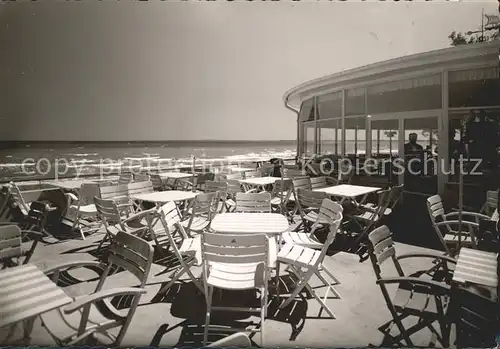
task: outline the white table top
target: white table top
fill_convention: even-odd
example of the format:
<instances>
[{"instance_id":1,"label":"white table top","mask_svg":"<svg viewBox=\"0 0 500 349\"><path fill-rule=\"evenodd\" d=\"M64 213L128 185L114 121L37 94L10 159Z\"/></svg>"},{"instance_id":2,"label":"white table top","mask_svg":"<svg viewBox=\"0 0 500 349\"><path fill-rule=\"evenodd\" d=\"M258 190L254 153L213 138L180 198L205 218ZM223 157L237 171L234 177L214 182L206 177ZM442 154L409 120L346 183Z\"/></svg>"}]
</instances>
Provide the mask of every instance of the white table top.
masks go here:
<instances>
[{"instance_id":1,"label":"white table top","mask_svg":"<svg viewBox=\"0 0 500 349\"><path fill-rule=\"evenodd\" d=\"M255 233L280 234L288 230L289 227L287 218L279 213L224 213L218 214L213 218L211 225L211 229L223 233Z\"/></svg>"},{"instance_id":2,"label":"white table top","mask_svg":"<svg viewBox=\"0 0 500 349\"><path fill-rule=\"evenodd\" d=\"M190 200L196 197L197 193L187 191L169 190L167 191L163 191L157 192L147 193L132 195L131 198L136 200L143 201L159 203L165 203L173 201L175 202L178 201Z\"/></svg>"},{"instance_id":3,"label":"white table top","mask_svg":"<svg viewBox=\"0 0 500 349\"><path fill-rule=\"evenodd\" d=\"M193 174L184 172L162 172L158 174L160 177L173 178L177 179L193 177Z\"/></svg>"},{"instance_id":4,"label":"white table top","mask_svg":"<svg viewBox=\"0 0 500 349\"><path fill-rule=\"evenodd\" d=\"M0 327L10 325L33 317L68 304L74 301L66 293L53 282L36 266L31 264L5 269L0 272Z\"/></svg>"},{"instance_id":5,"label":"white table top","mask_svg":"<svg viewBox=\"0 0 500 349\"><path fill-rule=\"evenodd\" d=\"M381 190L381 188L375 187L361 186L343 184L339 185L316 189L313 191L324 192L330 195L340 197L353 198L375 192Z\"/></svg>"},{"instance_id":6,"label":"white table top","mask_svg":"<svg viewBox=\"0 0 500 349\"><path fill-rule=\"evenodd\" d=\"M247 179L239 180L240 183L258 186L262 186L267 185L274 184L276 181L281 179L281 177L254 177L256 178L251 178ZM288 179L286 178L285 178L283 179Z\"/></svg>"},{"instance_id":7,"label":"white table top","mask_svg":"<svg viewBox=\"0 0 500 349\"><path fill-rule=\"evenodd\" d=\"M497 254L465 248L461 248L459 254L453 275L453 282L465 283L468 282L491 287L497 287L498 283L497 266Z\"/></svg>"}]
</instances>

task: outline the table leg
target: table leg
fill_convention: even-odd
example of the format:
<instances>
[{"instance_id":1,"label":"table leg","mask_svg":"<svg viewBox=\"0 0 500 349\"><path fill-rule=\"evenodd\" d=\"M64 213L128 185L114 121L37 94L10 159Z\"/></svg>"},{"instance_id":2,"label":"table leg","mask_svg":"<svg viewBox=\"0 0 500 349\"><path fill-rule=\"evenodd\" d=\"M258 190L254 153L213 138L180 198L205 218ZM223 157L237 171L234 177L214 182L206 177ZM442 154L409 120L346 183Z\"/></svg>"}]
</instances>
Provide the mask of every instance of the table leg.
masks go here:
<instances>
[{"instance_id":1,"label":"table leg","mask_svg":"<svg viewBox=\"0 0 500 349\"><path fill-rule=\"evenodd\" d=\"M29 340L30 338L30 337L36 317L33 317L23 321L24 332L24 336L23 339L25 340Z\"/></svg>"}]
</instances>

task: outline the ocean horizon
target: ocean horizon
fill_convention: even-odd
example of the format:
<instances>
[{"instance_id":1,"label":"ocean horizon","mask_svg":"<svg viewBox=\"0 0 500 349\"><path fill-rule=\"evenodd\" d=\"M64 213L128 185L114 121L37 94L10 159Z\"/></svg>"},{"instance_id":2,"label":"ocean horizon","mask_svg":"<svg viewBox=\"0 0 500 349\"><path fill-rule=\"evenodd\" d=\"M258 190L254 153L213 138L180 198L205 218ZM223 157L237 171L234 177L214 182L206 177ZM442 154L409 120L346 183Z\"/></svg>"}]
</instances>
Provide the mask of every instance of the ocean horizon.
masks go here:
<instances>
[{"instance_id":1,"label":"ocean horizon","mask_svg":"<svg viewBox=\"0 0 500 349\"><path fill-rule=\"evenodd\" d=\"M194 156L198 165L226 164L233 165L255 161L265 161L274 157L285 158L295 158L297 141L293 140L252 141L244 140L235 141L219 140L169 141L107 141L103 142L89 141L32 141L0 142L0 180L5 181L15 178L42 177L53 178L57 171L61 176L80 174L90 175L133 168L139 168L147 171L154 168L165 168L191 166Z\"/></svg>"}]
</instances>

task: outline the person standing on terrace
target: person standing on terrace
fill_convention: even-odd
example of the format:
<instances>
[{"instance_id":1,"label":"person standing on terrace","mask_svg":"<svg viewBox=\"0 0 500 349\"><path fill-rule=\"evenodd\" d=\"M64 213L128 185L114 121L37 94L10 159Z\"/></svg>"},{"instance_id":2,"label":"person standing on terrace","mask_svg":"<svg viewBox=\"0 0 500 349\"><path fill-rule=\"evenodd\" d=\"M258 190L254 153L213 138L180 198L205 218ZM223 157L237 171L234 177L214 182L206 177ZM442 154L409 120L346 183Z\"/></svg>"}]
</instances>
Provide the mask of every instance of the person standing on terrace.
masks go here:
<instances>
[{"instance_id":1,"label":"person standing on terrace","mask_svg":"<svg viewBox=\"0 0 500 349\"><path fill-rule=\"evenodd\" d=\"M423 164L423 160L424 149L421 145L417 143L417 133L409 133L409 142L404 145L404 150L405 162L408 164L407 169L412 175L416 175L421 174L420 170L422 169ZM417 158L418 160L412 160ZM412 163L410 164L411 159Z\"/></svg>"}]
</instances>

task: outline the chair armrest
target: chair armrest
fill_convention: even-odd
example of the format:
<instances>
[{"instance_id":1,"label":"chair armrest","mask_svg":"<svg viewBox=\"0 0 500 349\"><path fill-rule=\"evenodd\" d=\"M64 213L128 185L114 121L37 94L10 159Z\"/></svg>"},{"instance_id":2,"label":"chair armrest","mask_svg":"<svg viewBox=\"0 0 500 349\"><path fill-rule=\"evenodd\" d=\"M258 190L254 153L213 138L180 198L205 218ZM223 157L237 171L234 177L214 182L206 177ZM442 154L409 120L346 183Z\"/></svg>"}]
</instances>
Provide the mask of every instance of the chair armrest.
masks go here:
<instances>
[{"instance_id":1,"label":"chair armrest","mask_svg":"<svg viewBox=\"0 0 500 349\"><path fill-rule=\"evenodd\" d=\"M486 219L488 220L492 217L479 213L476 212L462 211L462 216L466 216L475 217L479 219ZM459 216L459 212L451 212L449 213L444 215L446 219L453 217L457 217Z\"/></svg>"},{"instance_id":2,"label":"chair armrest","mask_svg":"<svg viewBox=\"0 0 500 349\"><path fill-rule=\"evenodd\" d=\"M453 258L441 254L427 253L407 253L409 254L404 254L397 257L397 260L416 257L419 258L427 258L438 259L455 264L458 262Z\"/></svg>"},{"instance_id":3,"label":"chair armrest","mask_svg":"<svg viewBox=\"0 0 500 349\"><path fill-rule=\"evenodd\" d=\"M392 278L385 278L377 280L377 284L391 284L396 283L401 284L408 283L416 285L431 287L437 288L447 292L451 290L451 286L444 283L438 282L433 280L429 280L423 279L416 277L396 277Z\"/></svg>"},{"instance_id":4,"label":"chair armrest","mask_svg":"<svg viewBox=\"0 0 500 349\"><path fill-rule=\"evenodd\" d=\"M84 267L88 266L93 267L98 267L104 270L103 264L99 262L95 261L86 261L80 260L82 261L75 261L65 262L43 269L42 272L46 274L51 274L51 273L60 271L66 269L77 267Z\"/></svg>"},{"instance_id":5,"label":"chair armrest","mask_svg":"<svg viewBox=\"0 0 500 349\"><path fill-rule=\"evenodd\" d=\"M121 222L124 224L126 224L132 221L140 220L146 217L155 213L156 213L157 209L158 208L152 208L150 209L141 211L130 216Z\"/></svg>"},{"instance_id":6,"label":"chair armrest","mask_svg":"<svg viewBox=\"0 0 500 349\"><path fill-rule=\"evenodd\" d=\"M34 240L38 240L42 238L44 235L43 233L31 230L22 230L21 233L27 235Z\"/></svg>"},{"instance_id":7,"label":"chair armrest","mask_svg":"<svg viewBox=\"0 0 500 349\"><path fill-rule=\"evenodd\" d=\"M16 226L20 225L20 223L12 221L13 222L9 221L3 221L5 222L0 222L0 226L3 225L3 226L8 225L18 225Z\"/></svg>"},{"instance_id":8,"label":"chair armrest","mask_svg":"<svg viewBox=\"0 0 500 349\"><path fill-rule=\"evenodd\" d=\"M79 201L79 199L75 194L71 193L66 193L65 195L70 199L72 200L70 201Z\"/></svg>"},{"instance_id":9,"label":"chair armrest","mask_svg":"<svg viewBox=\"0 0 500 349\"><path fill-rule=\"evenodd\" d=\"M244 192L247 193L255 193L253 192L257 193L257 191L258 193L257 188L252 188L254 189L251 189L247 191Z\"/></svg>"},{"instance_id":10,"label":"chair armrest","mask_svg":"<svg viewBox=\"0 0 500 349\"><path fill-rule=\"evenodd\" d=\"M435 224L436 227L447 225L453 224L451 225L459 224L459 220L448 220L436 223ZM471 222L466 220L463 220L462 223L464 225L470 225L468 226L479 228L479 224L475 222Z\"/></svg>"},{"instance_id":11,"label":"chair armrest","mask_svg":"<svg viewBox=\"0 0 500 349\"><path fill-rule=\"evenodd\" d=\"M71 314L82 307L88 304L91 304L104 299L116 296L125 295L136 295L143 294L147 293L147 290L141 288L125 287L123 288L117 288L100 291L92 294L80 297L70 304L64 307L63 311L67 314Z\"/></svg>"}]
</instances>

